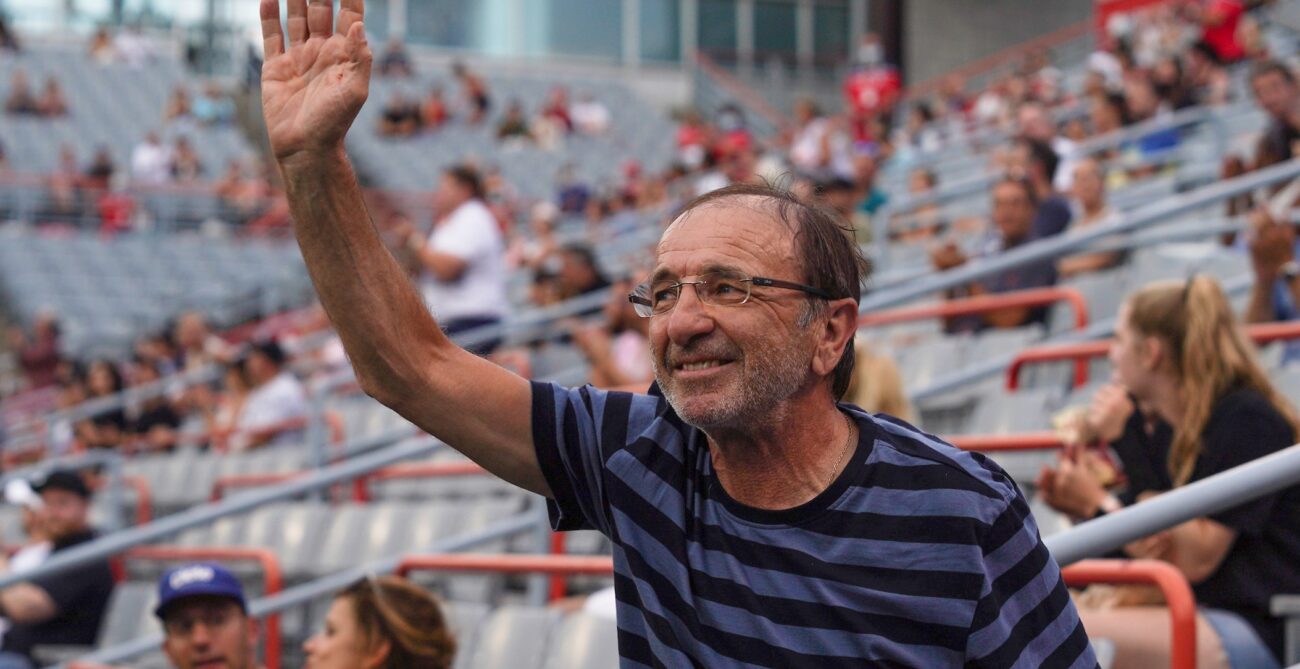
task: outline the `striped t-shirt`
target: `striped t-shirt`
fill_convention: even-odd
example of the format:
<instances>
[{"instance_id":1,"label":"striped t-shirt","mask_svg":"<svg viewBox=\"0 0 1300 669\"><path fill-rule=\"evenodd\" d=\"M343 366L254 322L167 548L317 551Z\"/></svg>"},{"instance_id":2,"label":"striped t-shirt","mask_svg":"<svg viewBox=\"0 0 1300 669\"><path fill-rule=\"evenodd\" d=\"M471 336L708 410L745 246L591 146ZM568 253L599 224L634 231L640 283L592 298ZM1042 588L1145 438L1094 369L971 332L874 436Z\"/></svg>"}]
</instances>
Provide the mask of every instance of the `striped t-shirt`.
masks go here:
<instances>
[{"instance_id":1,"label":"striped t-shirt","mask_svg":"<svg viewBox=\"0 0 1300 669\"><path fill-rule=\"evenodd\" d=\"M1095 659L1057 567L1044 546L1023 497L1004 471L980 455L963 452L902 422L842 405L861 430L857 449L843 473L821 495L795 508L777 511L754 509L730 499L715 477L705 435L681 421L658 393L639 395L534 383L532 420L538 458L552 492L551 515L556 530L598 529L613 541L620 655L622 667L988 667L1095 667Z\"/></svg>"}]
</instances>

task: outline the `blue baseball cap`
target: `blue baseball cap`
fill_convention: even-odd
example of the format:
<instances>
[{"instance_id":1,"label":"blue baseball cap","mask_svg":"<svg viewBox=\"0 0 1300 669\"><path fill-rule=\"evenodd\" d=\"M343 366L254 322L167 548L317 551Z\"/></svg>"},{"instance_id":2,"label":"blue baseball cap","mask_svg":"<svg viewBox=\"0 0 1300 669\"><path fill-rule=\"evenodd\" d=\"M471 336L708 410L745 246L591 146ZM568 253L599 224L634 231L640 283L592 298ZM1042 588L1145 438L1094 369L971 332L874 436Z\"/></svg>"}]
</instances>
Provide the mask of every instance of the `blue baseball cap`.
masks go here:
<instances>
[{"instance_id":1,"label":"blue baseball cap","mask_svg":"<svg viewBox=\"0 0 1300 669\"><path fill-rule=\"evenodd\" d=\"M157 617L163 618L167 608L179 601L198 596L226 598L235 601L243 611L248 611L242 586L238 579L227 569L215 563L194 563L173 568L164 574L159 583L159 603L154 612Z\"/></svg>"}]
</instances>

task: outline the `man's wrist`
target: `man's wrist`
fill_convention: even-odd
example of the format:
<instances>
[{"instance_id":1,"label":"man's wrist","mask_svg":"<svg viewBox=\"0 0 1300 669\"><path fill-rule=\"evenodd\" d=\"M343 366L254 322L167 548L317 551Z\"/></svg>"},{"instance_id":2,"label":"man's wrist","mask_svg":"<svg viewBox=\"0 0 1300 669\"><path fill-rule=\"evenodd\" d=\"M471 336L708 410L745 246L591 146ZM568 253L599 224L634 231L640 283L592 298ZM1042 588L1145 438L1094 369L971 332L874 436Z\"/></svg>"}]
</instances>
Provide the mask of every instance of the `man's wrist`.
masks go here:
<instances>
[{"instance_id":1,"label":"man's wrist","mask_svg":"<svg viewBox=\"0 0 1300 669\"><path fill-rule=\"evenodd\" d=\"M345 148L340 144L340 146L303 149L281 156L276 156L276 161L286 176L303 171L319 171L323 167L340 164L349 164Z\"/></svg>"}]
</instances>

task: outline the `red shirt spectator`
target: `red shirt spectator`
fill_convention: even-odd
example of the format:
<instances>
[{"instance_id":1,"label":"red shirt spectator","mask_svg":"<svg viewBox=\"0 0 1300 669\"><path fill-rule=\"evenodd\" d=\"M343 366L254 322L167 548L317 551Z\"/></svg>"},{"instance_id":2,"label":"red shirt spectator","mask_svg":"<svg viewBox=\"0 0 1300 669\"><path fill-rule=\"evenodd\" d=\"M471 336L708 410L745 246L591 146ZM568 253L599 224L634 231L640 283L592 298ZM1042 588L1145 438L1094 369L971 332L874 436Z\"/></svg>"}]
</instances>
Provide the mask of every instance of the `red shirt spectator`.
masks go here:
<instances>
[{"instance_id":1,"label":"red shirt spectator","mask_svg":"<svg viewBox=\"0 0 1300 669\"><path fill-rule=\"evenodd\" d=\"M1209 0L1205 8L1202 39L1211 46L1224 64L1241 60L1245 55L1245 51L1237 39L1237 30L1244 11L1244 5L1238 0Z\"/></svg>"},{"instance_id":2,"label":"red shirt spectator","mask_svg":"<svg viewBox=\"0 0 1300 669\"><path fill-rule=\"evenodd\" d=\"M850 76L844 83L843 90L848 105L859 115L871 115L881 111L891 110L896 103L901 91L901 79L896 69L882 66L859 71Z\"/></svg>"}]
</instances>

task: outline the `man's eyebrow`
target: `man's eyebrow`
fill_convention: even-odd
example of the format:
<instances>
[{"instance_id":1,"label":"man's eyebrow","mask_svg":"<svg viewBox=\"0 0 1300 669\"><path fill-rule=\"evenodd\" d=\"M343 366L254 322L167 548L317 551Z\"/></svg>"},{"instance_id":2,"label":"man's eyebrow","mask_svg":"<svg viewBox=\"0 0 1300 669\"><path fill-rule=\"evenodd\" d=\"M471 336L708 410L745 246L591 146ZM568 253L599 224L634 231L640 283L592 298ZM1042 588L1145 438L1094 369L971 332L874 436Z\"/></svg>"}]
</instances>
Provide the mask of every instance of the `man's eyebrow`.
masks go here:
<instances>
[{"instance_id":1,"label":"man's eyebrow","mask_svg":"<svg viewBox=\"0 0 1300 669\"><path fill-rule=\"evenodd\" d=\"M665 267L661 266L655 270L649 279L649 283L656 283L671 278L675 278L676 276L672 271Z\"/></svg>"},{"instance_id":2,"label":"man's eyebrow","mask_svg":"<svg viewBox=\"0 0 1300 669\"><path fill-rule=\"evenodd\" d=\"M718 272L746 274L749 273L733 265L724 264L723 263L710 263L701 268L700 274ZM672 279L679 279L678 275L671 270L665 267L661 267L656 269L649 279L651 283Z\"/></svg>"}]
</instances>

